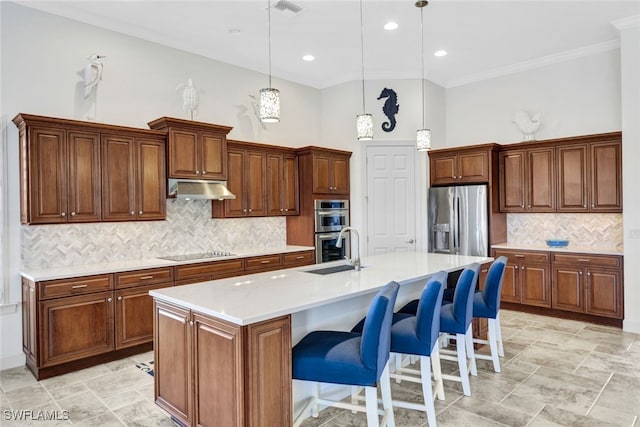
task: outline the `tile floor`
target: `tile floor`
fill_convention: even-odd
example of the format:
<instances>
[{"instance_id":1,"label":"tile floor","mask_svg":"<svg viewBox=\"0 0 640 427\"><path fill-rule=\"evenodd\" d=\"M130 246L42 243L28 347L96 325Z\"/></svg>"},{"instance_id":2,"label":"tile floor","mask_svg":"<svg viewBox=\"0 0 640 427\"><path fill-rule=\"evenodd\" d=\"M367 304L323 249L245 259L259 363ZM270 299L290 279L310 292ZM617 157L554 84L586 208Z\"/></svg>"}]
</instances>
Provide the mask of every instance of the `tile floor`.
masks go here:
<instances>
[{"instance_id":1,"label":"tile floor","mask_svg":"<svg viewBox=\"0 0 640 427\"><path fill-rule=\"evenodd\" d=\"M502 327L505 350L501 374L494 373L490 361L478 361L479 375L471 379L472 397L463 397L459 383L445 382L445 401L436 401L438 426L625 426L640 427L640 335L622 332L618 329L572 321L502 310ZM0 426L32 425L41 426L58 425L151 426L174 425L167 414L153 403L153 377L135 367L136 363L149 362L153 357L152 351L125 359L37 382L24 367L0 371ZM303 423L303 427L341 427L366 425L365 415L328 407L317 419L310 418ZM29 422L8 420L9 411L21 409L67 412L69 420L47 421L33 420ZM427 427L426 415L418 411L395 409L396 426L401 427ZM404 400L421 401L420 385L404 382L397 386L392 380L392 395ZM454 372L455 364L443 360L443 371Z\"/></svg>"}]
</instances>

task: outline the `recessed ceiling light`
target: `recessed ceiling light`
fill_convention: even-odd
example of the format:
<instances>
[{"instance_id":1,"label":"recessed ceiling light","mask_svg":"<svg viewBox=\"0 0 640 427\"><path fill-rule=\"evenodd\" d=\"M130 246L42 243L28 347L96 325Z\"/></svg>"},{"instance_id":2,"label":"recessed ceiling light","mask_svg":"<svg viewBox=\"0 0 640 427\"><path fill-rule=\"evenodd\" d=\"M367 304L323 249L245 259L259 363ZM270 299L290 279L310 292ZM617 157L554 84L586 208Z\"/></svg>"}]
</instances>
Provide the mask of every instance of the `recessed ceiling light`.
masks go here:
<instances>
[{"instance_id":1,"label":"recessed ceiling light","mask_svg":"<svg viewBox=\"0 0 640 427\"><path fill-rule=\"evenodd\" d=\"M314 56L310 54L307 54L302 57L302 59L305 61L311 61L315 60L315 58Z\"/></svg>"},{"instance_id":2,"label":"recessed ceiling light","mask_svg":"<svg viewBox=\"0 0 640 427\"><path fill-rule=\"evenodd\" d=\"M390 21L384 25L384 29L388 31L390 31L394 30L398 28L398 24L396 22Z\"/></svg>"},{"instance_id":3,"label":"recessed ceiling light","mask_svg":"<svg viewBox=\"0 0 640 427\"><path fill-rule=\"evenodd\" d=\"M231 28L227 31L231 34L238 34L242 31L240 29L236 28Z\"/></svg>"},{"instance_id":4,"label":"recessed ceiling light","mask_svg":"<svg viewBox=\"0 0 640 427\"><path fill-rule=\"evenodd\" d=\"M439 50L435 52L434 55L438 57L446 56L449 53L445 50Z\"/></svg>"}]
</instances>

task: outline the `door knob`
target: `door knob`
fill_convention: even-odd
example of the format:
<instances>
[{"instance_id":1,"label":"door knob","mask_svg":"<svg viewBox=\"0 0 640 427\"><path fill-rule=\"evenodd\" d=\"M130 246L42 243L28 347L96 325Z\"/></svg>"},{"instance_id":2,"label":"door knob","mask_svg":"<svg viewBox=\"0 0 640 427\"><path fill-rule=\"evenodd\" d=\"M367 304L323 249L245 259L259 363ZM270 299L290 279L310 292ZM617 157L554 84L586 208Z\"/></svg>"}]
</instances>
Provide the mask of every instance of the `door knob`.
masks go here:
<instances>
[{"instance_id":1,"label":"door knob","mask_svg":"<svg viewBox=\"0 0 640 427\"><path fill-rule=\"evenodd\" d=\"M405 242L406 243L412 244L416 241L414 239L411 239Z\"/></svg>"}]
</instances>

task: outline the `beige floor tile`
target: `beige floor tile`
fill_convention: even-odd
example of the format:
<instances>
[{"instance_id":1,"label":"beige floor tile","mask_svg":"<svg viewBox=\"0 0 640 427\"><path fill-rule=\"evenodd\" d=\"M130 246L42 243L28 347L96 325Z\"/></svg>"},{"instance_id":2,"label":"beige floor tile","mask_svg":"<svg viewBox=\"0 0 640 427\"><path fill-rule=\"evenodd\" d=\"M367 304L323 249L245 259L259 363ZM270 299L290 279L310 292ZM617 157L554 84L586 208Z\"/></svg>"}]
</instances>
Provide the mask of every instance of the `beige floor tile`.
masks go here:
<instances>
[{"instance_id":1,"label":"beige floor tile","mask_svg":"<svg viewBox=\"0 0 640 427\"><path fill-rule=\"evenodd\" d=\"M29 386L6 392L6 396L13 410L30 410L36 407L52 403L54 403L52 398L42 385L38 384L34 384Z\"/></svg>"},{"instance_id":2,"label":"beige floor tile","mask_svg":"<svg viewBox=\"0 0 640 427\"><path fill-rule=\"evenodd\" d=\"M542 409L545 405L545 403L532 398L524 398L511 394L501 401L500 405L517 411L532 417L537 415Z\"/></svg>"},{"instance_id":3,"label":"beige floor tile","mask_svg":"<svg viewBox=\"0 0 640 427\"><path fill-rule=\"evenodd\" d=\"M630 427L634 426L634 422L638 419L638 415L626 412L619 409L612 409L599 404L596 401L596 403L588 415L593 418L606 422L612 423L619 426Z\"/></svg>"},{"instance_id":4,"label":"beige floor tile","mask_svg":"<svg viewBox=\"0 0 640 427\"><path fill-rule=\"evenodd\" d=\"M70 419L74 424L83 423L87 420L93 418L103 415L109 412L109 410L101 400L91 392L87 392L82 394L58 400L58 403L63 410L68 410Z\"/></svg>"},{"instance_id":5,"label":"beige floor tile","mask_svg":"<svg viewBox=\"0 0 640 427\"><path fill-rule=\"evenodd\" d=\"M565 409L559 408L552 405L546 405L540 413L540 414L535 417L530 426L542 427L553 426L599 427L619 427L619 425L614 423L608 422L602 420L587 416L574 413Z\"/></svg>"},{"instance_id":6,"label":"beige floor tile","mask_svg":"<svg viewBox=\"0 0 640 427\"><path fill-rule=\"evenodd\" d=\"M153 387L153 377L142 371L134 366L115 372L111 372L107 374L94 378L90 381L86 382L87 386L100 397L112 395L115 392L135 389L147 385Z\"/></svg>"},{"instance_id":7,"label":"beige floor tile","mask_svg":"<svg viewBox=\"0 0 640 427\"><path fill-rule=\"evenodd\" d=\"M604 388L596 403L597 406L620 411L638 416L640 416L640 378L625 375L615 372Z\"/></svg>"},{"instance_id":8,"label":"beige floor tile","mask_svg":"<svg viewBox=\"0 0 640 427\"><path fill-rule=\"evenodd\" d=\"M504 425L478 415L455 406L451 406L437 416L437 423L439 427L504 427Z\"/></svg>"},{"instance_id":9,"label":"beige floor tile","mask_svg":"<svg viewBox=\"0 0 640 427\"><path fill-rule=\"evenodd\" d=\"M112 412L128 426L147 426L151 427L162 426L174 426L174 425L167 413L162 410L156 405L152 403L144 401L140 401L123 407Z\"/></svg>"},{"instance_id":10,"label":"beige floor tile","mask_svg":"<svg viewBox=\"0 0 640 427\"><path fill-rule=\"evenodd\" d=\"M53 398L53 399L58 400L66 398L74 395L83 394L89 392L89 390L85 384L81 382L76 382L68 385L50 390L45 386Z\"/></svg>"},{"instance_id":11,"label":"beige floor tile","mask_svg":"<svg viewBox=\"0 0 640 427\"><path fill-rule=\"evenodd\" d=\"M583 368L589 368L604 371L620 373L640 379L640 361L630 357L625 357L595 352L590 353L581 366Z\"/></svg>"},{"instance_id":12,"label":"beige floor tile","mask_svg":"<svg viewBox=\"0 0 640 427\"><path fill-rule=\"evenodd\" d=\"M488 402L485 400L466 396L455 402L454 406L481 416L488 419L511 427L526 426L532 417L520 411L493 403Z\"/></svg>"},{"instance_id":13,"label":"beige floor tile","mask_svg":"<svg viewBox=\"0 0 640 427\"><path fill-rule=\"evenodd\" d=\"M96 417L85 420L82 423L83 426L88 427L94 427L92 426L101 427L121 427L126 425L118 419L112 412L107 412Z\"/></svg>"},{"instance_id":14,"label":"beige floor tile","mask_svg":"<svg viewBox=\"0 0 640 427\"><path fill-rule=\"evenodd\" d=\"M520 361L530 363L541 366L548 366L553 368L570 372L574 371L587 357L584 351L576 351L576 348L542 341L537 341L518 354L514 359Z\"/></svg>"},{"instance_id":15,"label":"beige floor tile","mask_svg":"<svg viewBox=\"0 0 640 427\"><path fill-rule=\"evenodd\" d=\"M5 392L7 392L18 389L37 384L37 381L31 372L24 366L18 367L0 371L0 389Z\"/></svg>"},{"instance_id":16,"label":"beige floor tile","mask_svg":"<svg viewBox=\"0 0 640 427\"><path fill-rule=\"evenodd\" d=\"M54 390L58 388L66 387L72 384L89 380L112 372L112 371L107 368L103 365L96 366L54 377L43 380L40 382L49 390Z\"/></svg>"}]
</instances>

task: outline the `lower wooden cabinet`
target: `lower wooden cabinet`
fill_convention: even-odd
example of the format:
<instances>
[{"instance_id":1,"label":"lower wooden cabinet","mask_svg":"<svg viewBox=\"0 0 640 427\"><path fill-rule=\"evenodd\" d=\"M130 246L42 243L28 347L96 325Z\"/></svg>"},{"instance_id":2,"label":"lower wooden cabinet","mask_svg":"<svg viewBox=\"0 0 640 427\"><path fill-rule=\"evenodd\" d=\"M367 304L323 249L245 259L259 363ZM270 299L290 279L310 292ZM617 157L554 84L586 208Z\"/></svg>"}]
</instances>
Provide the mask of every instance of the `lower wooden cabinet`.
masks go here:
<instances>
[{"instance_id":1,"label":"lower wooden cabinet","mask_svg":"<svg viewBox=\"0 0 640 427\"><path fill-rule=\"evenodd\" d=\"M501 300L509 302L545 307L551 307L551 290L549 256L548 252L518 251L495 250L495 257L504 256L508 257L508 262L505 271L501 296Z\"/></svg>"},{"instance_id":2,"label":"lower wooden cabinet","mask_svg":"<svg viewBox=\"0 0 640 427\"><path fill-rule=\"evenodd\" d=\"M553 266L553 308L621 319L623 318L622 257L618 256L604 256L581 254L554 254L552 262Z\"/></svg>"},{"instance_id":3,"label":"lower wooden cabinet","mask_svg":"<svg viewBox=\"0 0 640 427\"><path fill-rule=\"evenodd\" d=\"M223 426L262 426L291 425L291 332L290 317L286 316L251 325L241 326L159 301L154 302L155 402L185 426L200 425Z\"/></svg>"}]
</instances>

